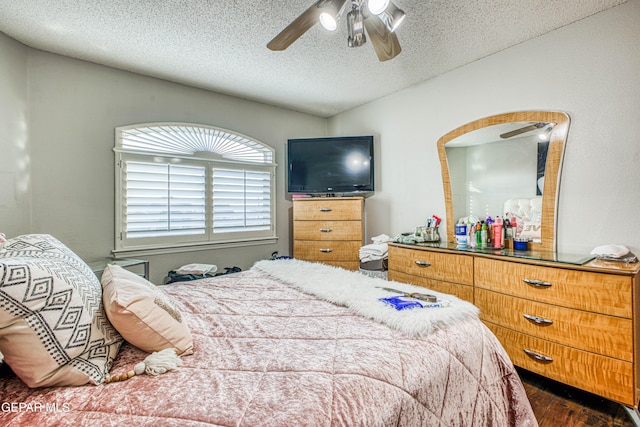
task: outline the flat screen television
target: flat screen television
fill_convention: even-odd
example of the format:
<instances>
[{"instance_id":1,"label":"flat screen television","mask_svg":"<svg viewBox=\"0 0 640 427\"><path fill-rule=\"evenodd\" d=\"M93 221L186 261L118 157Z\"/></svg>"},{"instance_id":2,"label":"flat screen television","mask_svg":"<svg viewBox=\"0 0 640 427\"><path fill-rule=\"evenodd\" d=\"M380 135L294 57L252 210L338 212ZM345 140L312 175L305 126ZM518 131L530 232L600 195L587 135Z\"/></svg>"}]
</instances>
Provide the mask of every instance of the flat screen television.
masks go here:
<instances>
[{"instance_id":1,"label":"flat screen television","mask_svg":"<svg viewBox=\"0 0 640 427\"><path fill-rule=\"evenodd\" d=\"M349 136L341 137L289 139L287 151L288 177L288 193L323 194L344 194L370 193L374 192L374 151L373 136Z\"/></svg>"}]
</instances>

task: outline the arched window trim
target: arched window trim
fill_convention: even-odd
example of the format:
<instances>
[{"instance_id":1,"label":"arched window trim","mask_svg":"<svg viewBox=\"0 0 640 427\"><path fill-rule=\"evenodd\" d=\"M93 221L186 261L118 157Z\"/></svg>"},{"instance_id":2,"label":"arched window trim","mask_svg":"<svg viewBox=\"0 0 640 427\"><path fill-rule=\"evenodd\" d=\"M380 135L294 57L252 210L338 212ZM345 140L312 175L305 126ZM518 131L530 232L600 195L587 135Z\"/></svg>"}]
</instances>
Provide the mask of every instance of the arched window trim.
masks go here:
<instances>
[{"instance_id":1,"label":"arched window trim","mask_svg":"<svg viewBox=\"0 0 640 427\"><path fill-rule=\"evenodd\" d=\"M275 226L275 149L250 137L221 128L205 125L175 122L154 122L116 127L115 143L116 207L115 247L114 256L125 256L166 253L273 243L277 240ZM171 171L174 165L203 171L204 176L198 180L200 188L195 192L197 200L203 201L205 206L194 221L198 230L184 233L177 227L171 232L171 226L154 236L152 231L148 235L132 229L131 213L137 206L130 196L136 191L127 182L127 172L129 165L147 165L152 168L164 165ZM162 211L170 218L185 214L181 212L173 213L175 199L171 192L171 172L161 179L166 187L162 196L167 202L155 202L153 209ZM240 194L235 189L229 193L229 172L233 178L232 188L239 188ZM165 223L170 224L171 219L162 219ZM166 203L165 209L156 204ZM142 211L148 210L145 202ZM177 179L182 180L179 172Z\"/></svg>"}]
</instances>

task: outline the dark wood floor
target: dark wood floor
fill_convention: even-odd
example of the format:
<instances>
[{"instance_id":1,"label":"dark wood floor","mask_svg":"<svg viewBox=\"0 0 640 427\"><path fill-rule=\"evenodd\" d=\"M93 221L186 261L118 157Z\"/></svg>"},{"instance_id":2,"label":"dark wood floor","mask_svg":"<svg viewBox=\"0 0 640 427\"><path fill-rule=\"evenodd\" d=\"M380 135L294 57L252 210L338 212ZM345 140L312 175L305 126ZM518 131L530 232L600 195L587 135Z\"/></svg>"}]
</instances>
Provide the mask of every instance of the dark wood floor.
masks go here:
<instances>
[{"instance_id":1,"label":"dark wood floor","mask_svg":"<svg viewBox=\"0 0 640 427\"><path fill-rule=\"evenodd\" d=\"M518 369L521 378L540 427L635 427L627 412L620 405L602 398L539 376L526 370Z\"/></svg>"}]
</instances>

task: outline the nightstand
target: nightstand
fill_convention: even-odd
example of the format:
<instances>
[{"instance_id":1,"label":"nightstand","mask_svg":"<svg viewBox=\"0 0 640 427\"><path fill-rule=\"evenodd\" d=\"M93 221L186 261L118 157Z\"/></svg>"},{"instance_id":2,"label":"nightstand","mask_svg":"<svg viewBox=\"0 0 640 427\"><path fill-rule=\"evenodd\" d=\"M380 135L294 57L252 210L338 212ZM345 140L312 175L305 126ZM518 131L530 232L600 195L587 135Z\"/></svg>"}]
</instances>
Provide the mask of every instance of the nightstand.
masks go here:
<instances>
[{"instance_id":1,"label":"nightstand","mask_svg":"<svg viewBox=\"0 0 640 427\"><path fill-rule=\"evenodd\" d=\"M140 259L119 259L104 258L104 259L86 262L99 279L107 265L117 265L129 270L136 272L147 280L149 280L149 261Z\"/></svg>"}]
</instances>

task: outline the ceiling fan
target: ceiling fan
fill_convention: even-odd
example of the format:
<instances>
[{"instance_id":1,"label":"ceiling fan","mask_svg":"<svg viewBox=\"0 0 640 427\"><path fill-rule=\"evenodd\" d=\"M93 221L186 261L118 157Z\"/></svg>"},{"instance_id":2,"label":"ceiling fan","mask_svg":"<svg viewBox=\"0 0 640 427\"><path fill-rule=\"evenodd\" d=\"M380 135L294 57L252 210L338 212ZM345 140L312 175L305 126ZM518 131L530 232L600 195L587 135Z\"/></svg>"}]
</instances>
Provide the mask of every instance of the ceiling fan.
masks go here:
<instances>
[{"instance_id":1,"label":"ceiling fan","mask_svg":"<svg viewBox=\"0 0 640 427\"><path fill-rule=\"evenodd\" d=\"M500 138L505 139L511 138L515 136L545 127L547 123L538 122L540 123L534 123L530 125L524 126L524 127L507 132L500 135L499 134Z\"/></svg>"},{"instance_id":2,"label":"ceiling fan","mask_svg":"<svg viewBox=\"0 0 640 427\"><path fill-rule=\"evenodd\" d=\"M347 10L348 47L359 47L366 43L367 35L380 61L386 61L392 59L402 51L395 31L405 17L405 13L389 0L318 0L293 21L266 45L269 49L275 51L284 50L318 22L327 30L334 31L340 18Z\"/></svg>"}]
</instances>

